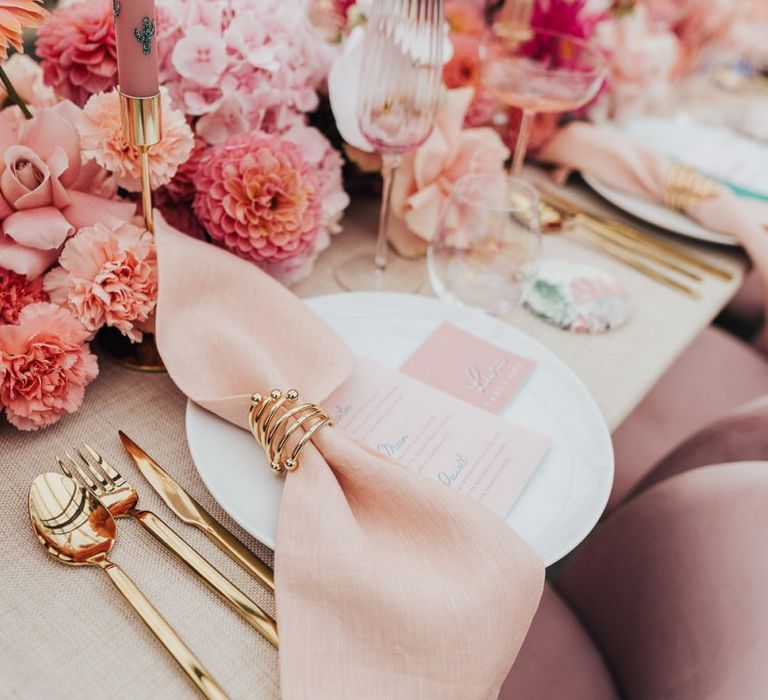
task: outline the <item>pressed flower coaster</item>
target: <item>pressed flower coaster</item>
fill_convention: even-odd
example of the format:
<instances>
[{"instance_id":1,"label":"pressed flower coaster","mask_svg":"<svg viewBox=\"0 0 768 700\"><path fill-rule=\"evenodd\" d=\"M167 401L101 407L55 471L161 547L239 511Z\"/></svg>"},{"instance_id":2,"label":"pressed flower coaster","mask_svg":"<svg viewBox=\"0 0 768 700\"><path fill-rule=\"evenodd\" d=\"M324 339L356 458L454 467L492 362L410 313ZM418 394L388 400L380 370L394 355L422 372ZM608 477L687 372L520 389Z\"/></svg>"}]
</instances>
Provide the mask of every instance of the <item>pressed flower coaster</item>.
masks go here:
<instances>
[{"instance_id":1,"label":"pressed flower coaster","mask_svg":"<svg viewBox=\"0 0 768 700\"><path fill-rule=\"evenodd\" d=\"M526 309L547 322L562 329L577 333L602 333L621 326L629 319L632 309L631 297L625 286L610 274L595 268L559 260L544 261L534 282L526 294L523 302Z\"/></svg>"}]
</instances>

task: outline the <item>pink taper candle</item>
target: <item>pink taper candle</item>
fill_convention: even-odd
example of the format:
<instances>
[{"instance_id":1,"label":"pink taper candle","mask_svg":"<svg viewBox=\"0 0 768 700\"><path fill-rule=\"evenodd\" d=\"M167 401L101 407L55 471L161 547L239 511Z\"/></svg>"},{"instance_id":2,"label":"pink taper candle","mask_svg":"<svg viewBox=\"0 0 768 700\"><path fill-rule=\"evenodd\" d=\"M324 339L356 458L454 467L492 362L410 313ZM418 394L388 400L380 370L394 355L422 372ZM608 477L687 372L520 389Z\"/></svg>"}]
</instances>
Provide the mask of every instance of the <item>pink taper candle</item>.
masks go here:
<instances>
[{"instance_id":1,"label":"pink taper candle","mask_svg":"<svg viewBox=\"0 0 768 700\"><path fill-rule=\"evenodd\" d=\"M159 82L156 43L155 0L113 0L117 46L118 76L119 88L122 93L134 97L149 97L159 93Z\"/></svg>"}]
</instances>

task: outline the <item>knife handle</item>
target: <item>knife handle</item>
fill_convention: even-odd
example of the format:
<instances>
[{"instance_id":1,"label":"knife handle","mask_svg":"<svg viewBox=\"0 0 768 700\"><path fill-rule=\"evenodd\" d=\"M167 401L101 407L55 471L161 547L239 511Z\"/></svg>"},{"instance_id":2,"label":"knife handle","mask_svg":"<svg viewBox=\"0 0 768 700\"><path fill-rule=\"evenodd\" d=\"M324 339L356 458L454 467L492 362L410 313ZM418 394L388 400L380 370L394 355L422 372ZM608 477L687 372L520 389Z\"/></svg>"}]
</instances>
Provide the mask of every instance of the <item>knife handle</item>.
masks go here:
<instances>
[{"instance_id":1,"label":"knife handle","mask_svg":"<svg viewBox=\"0 0 768 700\"><path fill-rule=\"evenodd\" d=\"M196 522L189 522L201 530L226 554L235 560L247 571L255 577L270 591L274 593L275 589L274 572L229 531L217 523L212 524L208 523L204 524Z\"/></svg>"},{"instance_id":2,"label":"knife handle","mask_svg":"<svg viewBox=\"0 0 768 700\"><path fill-rule=\"evenodd\" d=\"M130 514L159 541L182 560L216 592L224 598L232 608L274 646L278 648L278 638L276 622L258 605L217 569L212 565L157 516L153 512L133 510Z\"/></svg>"}]
</instances>

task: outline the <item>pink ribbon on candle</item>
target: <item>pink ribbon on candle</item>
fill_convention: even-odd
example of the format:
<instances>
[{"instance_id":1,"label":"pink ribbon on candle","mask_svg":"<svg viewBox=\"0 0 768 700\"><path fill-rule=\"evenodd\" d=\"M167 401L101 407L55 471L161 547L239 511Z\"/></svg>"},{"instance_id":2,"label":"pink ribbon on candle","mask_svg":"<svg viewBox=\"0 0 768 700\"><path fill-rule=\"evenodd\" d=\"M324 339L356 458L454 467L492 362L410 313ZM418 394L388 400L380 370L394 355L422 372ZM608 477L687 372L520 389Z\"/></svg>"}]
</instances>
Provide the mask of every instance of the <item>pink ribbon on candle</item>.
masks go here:
<instances>
[{"instance_id":1,"label":"pink ribbon on candle","mask_svg":"<svg viewBox=\"0 0 768 700\"><path fill-rule=\"evenodd\" d=\"M113 0L113 6L117 46L118 81L121 93L134 97L149 97L159 93L159 81L156 38L155 0Z\"/></svg>"}]
</instances>

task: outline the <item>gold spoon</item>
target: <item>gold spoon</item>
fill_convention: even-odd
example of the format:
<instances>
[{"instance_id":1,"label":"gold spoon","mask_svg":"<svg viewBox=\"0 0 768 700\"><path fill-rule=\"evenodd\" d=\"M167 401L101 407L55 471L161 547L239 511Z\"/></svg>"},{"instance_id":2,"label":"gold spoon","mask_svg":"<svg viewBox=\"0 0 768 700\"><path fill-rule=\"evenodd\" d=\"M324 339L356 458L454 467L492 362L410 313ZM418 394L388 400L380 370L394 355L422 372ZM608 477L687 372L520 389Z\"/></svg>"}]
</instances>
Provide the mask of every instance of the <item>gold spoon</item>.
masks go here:
<instances>
[{"instance_id":1,"label":"gold spoon","mask_svg":"<svg viewBox=\"0 0 768 700\"><path fill-rule=\"evenodd\" d=\"M116 538L116 524L111 514L96 497L69 477L55 473L47 473L36 477L30 488L28 504L31 522L39 540L50 554L64 563L79 566L97 566L104 570L117 588L175 659L205 697L217 700L225 700L227 695L184 642L124 572L107 558Z\"/></svg>"}]
</instances>

